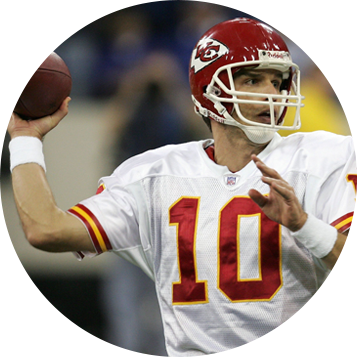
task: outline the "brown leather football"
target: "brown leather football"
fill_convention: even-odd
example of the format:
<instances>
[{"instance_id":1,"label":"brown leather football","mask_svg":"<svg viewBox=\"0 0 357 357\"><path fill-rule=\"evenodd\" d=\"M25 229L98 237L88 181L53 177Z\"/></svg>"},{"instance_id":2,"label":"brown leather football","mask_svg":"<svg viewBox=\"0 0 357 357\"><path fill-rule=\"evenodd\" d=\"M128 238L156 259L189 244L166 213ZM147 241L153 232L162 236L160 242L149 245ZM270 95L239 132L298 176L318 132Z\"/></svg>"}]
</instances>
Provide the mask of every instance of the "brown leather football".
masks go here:
<instances>
[{"instance_id":1,"label":"brown leather football","mask_svg":"<svg viewBox=\"0 0 357 357\"><path fill-rule=\"evenodd\" d=\"M52 114L58 109L65 98L70 95L72 84L72 78L69 70L63 59L54 52L53 51L37 70L27 84L20 97L15 107L14 112L24 119L29 120L37 119Z\"/></svg>"}]
</instances>

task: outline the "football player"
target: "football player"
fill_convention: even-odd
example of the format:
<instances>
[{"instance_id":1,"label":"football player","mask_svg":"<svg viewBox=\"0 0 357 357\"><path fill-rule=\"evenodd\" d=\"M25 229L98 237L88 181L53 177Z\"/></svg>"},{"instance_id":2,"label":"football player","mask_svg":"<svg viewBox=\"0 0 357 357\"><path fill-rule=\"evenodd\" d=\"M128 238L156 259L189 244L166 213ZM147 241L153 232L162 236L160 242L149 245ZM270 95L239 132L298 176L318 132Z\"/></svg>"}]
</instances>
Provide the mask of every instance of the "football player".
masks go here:
<instances>
[{"instance_id":1,"label":"football player","mask_svg":"<svg viewBox=\"0 0 357 357\"><path fill-rule=\"evenodd\" d=\"M163 323L168 354L173 356L210 354L240 346L264 335L284 322L302 307L320 287L342 250L353 216L357 173L352 138L324 132L298 133L282 138L276 131L299 129L302 98L300 91L300 72L282 38L270 27L253 19L240 18L221 23L208 30L199 40L192 53L189 76L195 110L211 128L213 139L168 146L146 152L127 160L109 176L101 179L97 194L81 202L65 212L57 207L46 179L41 139L68 113L68 97L53 116L27 122L13 114L9 124L11 161L14 195L26 237L33 246L51 252L73 251L79 259L109 251L121 256L142 268L155 282ZM287 109L295 112L292 123L283 123Z\"/></svg>"}]
</instances>

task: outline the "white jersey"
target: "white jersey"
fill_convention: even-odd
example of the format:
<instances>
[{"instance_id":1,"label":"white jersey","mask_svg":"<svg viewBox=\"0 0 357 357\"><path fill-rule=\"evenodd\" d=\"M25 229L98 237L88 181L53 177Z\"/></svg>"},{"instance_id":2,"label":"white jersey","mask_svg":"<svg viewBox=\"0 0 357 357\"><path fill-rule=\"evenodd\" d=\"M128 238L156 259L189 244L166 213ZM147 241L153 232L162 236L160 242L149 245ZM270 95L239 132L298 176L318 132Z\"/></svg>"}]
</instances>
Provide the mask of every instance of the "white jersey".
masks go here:
<instances>
[{"instance_id":1,"label":"white jersey","mask_svg":"<svg viewBox=\"0 0 357 357\"><path fill-rule=\"evenodd\" d=\"M292 237L289 230L270 220L248 196L249 189L254 188L267 195L270 188L261 181L261 173L252 161L239 172L233 173L226 167L218 165L210 158L205 149L214 144L212 140L177 145L170 145L135 156L119 166L111 176L101 179L102 192L82 202L68 211L84 221L98 253L112 251L139 266L154 280L161 311L168 354L172 356L184 355L189 356L219 352L240 346L262 336L280 325L294 314L312 297L328 274L322 263ZM305 211L345 232L350 227L355 203L355 188L357 173L352 139L324 132L299 133L283 138L277 134L263 152L257 156L270 167L274 168L293 188Z\"/></svg>"}]
</instances>

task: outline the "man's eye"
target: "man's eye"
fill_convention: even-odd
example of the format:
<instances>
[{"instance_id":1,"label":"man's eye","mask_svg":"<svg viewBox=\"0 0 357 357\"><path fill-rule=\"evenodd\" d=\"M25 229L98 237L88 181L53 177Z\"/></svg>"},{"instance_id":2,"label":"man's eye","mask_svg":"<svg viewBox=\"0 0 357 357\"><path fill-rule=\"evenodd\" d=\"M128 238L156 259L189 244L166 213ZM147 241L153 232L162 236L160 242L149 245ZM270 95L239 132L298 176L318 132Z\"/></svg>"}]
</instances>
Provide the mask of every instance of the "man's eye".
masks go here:
<instances>
[{"instance_id":1,"label":"man's eye","mask_svg":"<svg viewBox=\"0 0 357 357\"><path fill-rule=\"evenodd\" d=\"M245 83L249 85L252 85L257 83L258 81L255 79L247 79Z\"/></svg>"}]
</instances>

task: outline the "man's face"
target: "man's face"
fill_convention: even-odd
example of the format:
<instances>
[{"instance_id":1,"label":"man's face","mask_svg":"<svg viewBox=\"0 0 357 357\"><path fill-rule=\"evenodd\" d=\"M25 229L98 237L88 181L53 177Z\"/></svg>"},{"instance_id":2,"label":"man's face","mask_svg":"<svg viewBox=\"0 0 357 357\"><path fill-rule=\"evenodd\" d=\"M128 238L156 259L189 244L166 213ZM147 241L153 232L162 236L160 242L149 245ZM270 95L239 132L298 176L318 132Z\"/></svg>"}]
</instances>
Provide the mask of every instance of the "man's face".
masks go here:
<instances>
[{"instance_id":1,"label":"man's face","mask_svg":"<svg viewBox=\"0 0 357 357\"><path fill-rule=\"evenodd\" d=\"M281 94L282 74L280 71L269 69L248 69L241 69L236 75L234 81L236 91L254 93ZM271 124L270 109L268 102L268 98L245 96L239 96L239 99L247 99L261 101L262 104L251 104L243 103L239 104L240 111L245 118L252 121L267 124ZM279 107L274 106L274 113L275 123L278 119ZM234 112L233 116L235 120L243 124L248 125L240 120L236 112Z\"/></svg>"}]
</instances>

